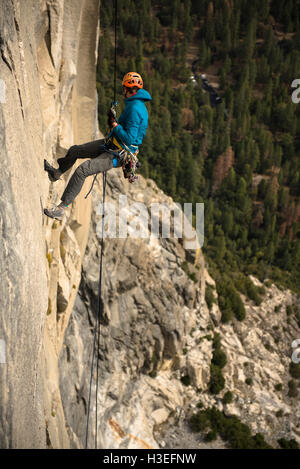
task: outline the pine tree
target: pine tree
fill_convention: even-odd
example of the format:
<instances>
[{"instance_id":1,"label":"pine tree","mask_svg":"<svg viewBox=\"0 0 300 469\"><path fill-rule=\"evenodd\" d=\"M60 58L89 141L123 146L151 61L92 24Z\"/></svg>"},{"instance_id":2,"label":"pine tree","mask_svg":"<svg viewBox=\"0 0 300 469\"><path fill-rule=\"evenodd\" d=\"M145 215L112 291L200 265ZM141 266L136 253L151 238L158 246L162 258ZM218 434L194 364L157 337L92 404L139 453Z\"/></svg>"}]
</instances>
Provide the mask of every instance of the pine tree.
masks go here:
<instances>
[{"instance_id":1,"label":"pine tree","mask_svg":"<svg viewBox=\"0 0 300 469\"><path fill-rule=\"evenodd\" d=\"M219 260L221 260L224 258L226 251L226 244L224 234L220 234L215 237L215 241L216 255Z\"/></svg>"},{"instance_id":2,"label":"pine tree","mask_svg":"<svg viewBox=\"0 0 300 469\"><path fill-rule=\"evenodd\" d=\"M272 213L277 207L277 195L274 190L273 186L270 184L268 184L265 196L264 203L265 207L269 209Z\"/></svg>"},{"instance_id":3,"label":"pine tree","mask_svg":"<svg viewBox=\"0 0 300 469\"><path fill-rule=\"evenodd\" d=\"M230 210L225 210L222 216L222 226L225 234L230 235L230 234L232 231L234 221L232 211Z\"/></svg>"},{"instance_id":4,"label":"pine tree","mask_svg":"<svg viewBox=\"0 0 300 469\"><path fill-rule=\"evenodd\" d=\"M255 18L253 18L250 22L248 28L246 36L244 42L243 53L244 59L246 63L252 58L254 51L256 39L256 27L257 23Z\"/></svg>"},{"instance_id":5,"label":"pine tree","mask_svg":"<svg viewBox=\"0 0 300 469\"><path fill-rule=\"evenodd\" d=\"M229 24L228 21L225 25L224 33L224 37L223 42L224 48L226 52L226 53L230 51L232 46L231 41L231 32L229 28Z\"/></svg>"}]
</instances>

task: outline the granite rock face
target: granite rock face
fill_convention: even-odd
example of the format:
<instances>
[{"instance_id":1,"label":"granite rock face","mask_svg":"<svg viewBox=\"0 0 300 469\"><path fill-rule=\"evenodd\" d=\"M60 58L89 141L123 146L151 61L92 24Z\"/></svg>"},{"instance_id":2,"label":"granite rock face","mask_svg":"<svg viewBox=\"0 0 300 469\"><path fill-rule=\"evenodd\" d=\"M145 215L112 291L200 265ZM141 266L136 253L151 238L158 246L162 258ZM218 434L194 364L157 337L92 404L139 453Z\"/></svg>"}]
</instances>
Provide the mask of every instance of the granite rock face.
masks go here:
<instances>
[{"instance_id":1,"label":"granite rock face","mask_svg":"<svg viewBox=\"0 0 300 469\"><path fill-rule=\"evenodd\" d=\"M134 238L132 234L124 239L104 238L103 313L101 319L99 394L98 398L99 444L102 448L126 447L135 448L157 448L158 444L153 435L153 426L166 421L171 413L175 413L184 406L186 399L183 386L179 380L181 371L185 366L193 372L196 385L206 383L209 376L211 346L202 349L201 355L190 356L188 362L182 351L191 328L210 321L208 314L201 312L200 306L203 290L200 280L203 279L204 262L201 251L185 251L185 239L166 239L153 236ZM87 250L84 258L81 286L69 324L60 361L61 392L67 421L74 444L83 444L86 430L82 422L88 399L92 337L92 330L95 319L99 270L99 252L101 233L101 198L100 189L93 193L92 222ZM143 178L131 185L123 179L121 170L111 170L108 175L106 206L108 212L118 206L119 196L126 196L127 200L121 211L121 217L128 217L129 231L134 228L137 206L132 204L143 203L149 213L151 204L159 203L174 209L174 202L156 187L154 182ZM90 437L89 444L93 445L95 409L95 389L93 388L90 423ZM194 272L196 283L186 275L184 262L189 252L191 260L189 269ZM147 221L144 235L149 234Z\"/></svg>"},{"instance_id":2,"label":"granite rock face","mask_svg":"<svg viewBox=\"0 0 300 469\"><path fill-rule=\"evenodd\" d=\"M226 325L221 323L221 313L216 303L209 311L205 301L205 289L208 284L214 289L215 282L208 274L201 251L185 250L183 240L150 236L136 239L131 236L125 239L104 238L104 254L102 296L103 305L100 329L98 409L98 448L213 448L191 432L186 422L200 401L205 409L214 406L229 415L236 415L256 433L263 433L269 443L276 446L278 437L293 438L299 441L300 414L296 399L288 396L289 366L291 359L291 343L299 334L299 327L294 319L288 320L285 306L300 301L291 292L278 289L275 285L265 286L266 293L260 306L242 296L247 312L246 319L241 322L236 320ZM65 337L60 360L60 386L64 410L73 447L84 447L91 361L98 288L101 236L101 177L100 186L93 194L92 222L84 261L80 288ZM127 196L127 204L122 207L121 216L126 216L129 224L134 225L138 202L144 203L149 215L151 204L158 202L172 208L174 202L160 191L153 181L141 179L131 185L124 180L120 170L113 170L108 173L106 212L112 214L120 196ZM223 371L226 387L216 396L209 392L212 340L215 333L220 334L222 350L226 353L227 363ZM95 423L95 375L92 391L89 433L89 447L94 447ZM223 404L222 399L227 390L233 393L232 404ZM107 230L114 226L108 217L106 225ZM218 439L215 447L224 447L224 443ZM246 378L252 378L251 384L247 384ZM145 231L151 226L147 221ZM260 284L254 277L252 282Z\"/></svg>"},{"instance_id":3,"label":"granite rock face","mask_svg":"<svg viewBox=\"0 0 300 469\"><path fill-rule=\"evenodd\" d=\"M57 362L63 335L80 280L81 261L86 245L90 216L89 202L78 199L67 222L61 225L45 219L43 208L50 203L57 201L65 185L65 179L56 185L50 184L43 167L44 157L53 163L74 143L95 139L96 92L95 77L96 55L98 36L99 0L2 0L0 10L0 68L1 90L0 102L1 178L0 205L1 247L0 277L1 281L0 338L5 347L6 363L0 363L0 446L6 448L68 447L69 443L59 391Z\"/></svg>"}]
</instances>

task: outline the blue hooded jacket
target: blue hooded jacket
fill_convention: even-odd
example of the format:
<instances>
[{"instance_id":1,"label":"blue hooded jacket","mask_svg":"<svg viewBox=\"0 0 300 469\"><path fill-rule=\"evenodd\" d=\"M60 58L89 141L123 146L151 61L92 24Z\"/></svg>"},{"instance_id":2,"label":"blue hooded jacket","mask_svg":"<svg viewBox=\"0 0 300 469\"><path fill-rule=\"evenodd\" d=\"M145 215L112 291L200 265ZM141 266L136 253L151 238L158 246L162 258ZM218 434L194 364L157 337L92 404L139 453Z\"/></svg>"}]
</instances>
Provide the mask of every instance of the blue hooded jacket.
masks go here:
<instances>
[{"instance_id":1,"label":"blue hooded jacket","mask_svg":"<svg viewBox=\"0 0 300 469\"><path fill-rule=\"evenodd\" d=\"M125 99L125 108L118 121L118 125L113 129L112 134L117 140L119 144L123 147L122 142L134 153L139 145L140 146L146 134L148 123L148 112L144 101L151 101L152 99L149 93L143 89L139 89L135 95Z\"/></svg>"}]
</instances>

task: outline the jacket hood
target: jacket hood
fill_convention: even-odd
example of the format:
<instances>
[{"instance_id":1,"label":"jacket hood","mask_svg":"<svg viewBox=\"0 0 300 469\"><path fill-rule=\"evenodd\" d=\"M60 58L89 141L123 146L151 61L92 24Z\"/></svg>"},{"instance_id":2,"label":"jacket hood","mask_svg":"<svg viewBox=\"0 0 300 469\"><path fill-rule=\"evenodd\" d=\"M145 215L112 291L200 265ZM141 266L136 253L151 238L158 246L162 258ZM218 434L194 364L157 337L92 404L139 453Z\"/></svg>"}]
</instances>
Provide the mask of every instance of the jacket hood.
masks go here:
<instances>
[{"instance_id":1,"label":"jacket hood","mask_svg":"<svg viewBox=\"0 0 300 469\"><path fill-rule=\"evenodd\" d=\"M125 102L131 101L136 99L144 101L151 101L152 99L150 95L147 91L143 89L139 89L136 94L130 97L125 99Z\"/></svg>"}]
</instances>

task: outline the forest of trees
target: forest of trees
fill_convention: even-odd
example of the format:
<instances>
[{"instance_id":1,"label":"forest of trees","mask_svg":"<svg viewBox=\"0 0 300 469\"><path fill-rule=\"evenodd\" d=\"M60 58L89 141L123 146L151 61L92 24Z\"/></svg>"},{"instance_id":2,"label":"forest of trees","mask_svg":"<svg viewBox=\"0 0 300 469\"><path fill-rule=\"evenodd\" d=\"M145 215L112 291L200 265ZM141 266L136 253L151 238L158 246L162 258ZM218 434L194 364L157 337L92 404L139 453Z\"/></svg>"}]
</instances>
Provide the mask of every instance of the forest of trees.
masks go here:
<instances>
[{"instance_id":1,"label":"forest of trees","mask_svg":"<svg viewBox=\"0 0 300 469\"><path fill-rule=\"evenodd\" d=\"M237 300L236 291L242 291L259 302L259 292L253 290L247 279L250 273L263 280L269 278L300 293L300 105L292 102L292 81L300 76L300 19L299 2L295 0L173 0L152 1L148 0L118 0L118 47L117 75L119 84L125 72L136 71L143 76L145 89L152 95L153 101L148 106L150 121L147 135L141 148L142 174L155 180L158 185L177 202L205 202L205 241L203 250L219 291L224 293L227 303L224 307L225 315ZM106 133L106 114L113 99L114 53L114 1L102 0L100 13L101 31L97 77L100 129ZM215 73L223 103L212 109L198 77L196 86L190 78L192 60L197 60L198 73ZM121 83L117 91L119 103L118 114L123 110ZM244 314L238 302L236 317L242 319Z\"/></svg>"}]
</instances>

